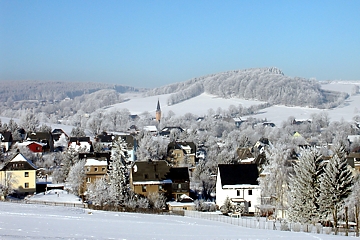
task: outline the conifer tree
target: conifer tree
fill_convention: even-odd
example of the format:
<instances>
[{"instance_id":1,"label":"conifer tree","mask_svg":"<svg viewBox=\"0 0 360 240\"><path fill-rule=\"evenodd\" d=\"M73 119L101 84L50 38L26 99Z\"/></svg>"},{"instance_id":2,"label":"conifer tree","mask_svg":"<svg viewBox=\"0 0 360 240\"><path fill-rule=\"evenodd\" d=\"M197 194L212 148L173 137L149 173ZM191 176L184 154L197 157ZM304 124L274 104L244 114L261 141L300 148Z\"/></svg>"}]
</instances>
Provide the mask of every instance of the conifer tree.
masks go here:
<instances>
[{"instance_id":1,"label":"conifer tree","mask_svg":"<svg viewBox=\"0 0 360 240\"><path fill-rule=\"evenodd\" d=\"M125 142L120 137L113 142L109 168L108 176L110 187L110 193L113 205L119 205L123 204L128 197L130 189L129 184L129 170L130 162L127 158L127 153L126 151L127 147Z\"/></svg>"},{"instance_id":2,"label":"conifer tree","mask_svg":"<svg viewBox=\"0 0 360 240\"><path fill-rule=\"evenodd\" d=\"M315 224L319 219L319 207L318 200L320 193L320 177L323 172L323 165L321 157L319 153L314 149L304 149L301 154L297 162L294 166L294 174L291 174L290 181L290 192L291 200L289 212L289 218L296 222L307 223L311 223Z\"/></svg>"},{"instance_id":3,"label":"conifer tree","mask_svg":"<svg viewBox=\"0 0 360 240\"><path fill-rule=\"evenodd\" d=\"M353 182L353 176L351 171L348 167L347 161L345 157L345 149L342 145L332 157L327 164L325 168L321 178L320 191L320 207L322 212L323 218L327 218L331 216L333 220L335 229L335 235L338 231L337 227L338 219L338 213L344 205L345 199L350 195Z\"/></svg>"}]
</instances>

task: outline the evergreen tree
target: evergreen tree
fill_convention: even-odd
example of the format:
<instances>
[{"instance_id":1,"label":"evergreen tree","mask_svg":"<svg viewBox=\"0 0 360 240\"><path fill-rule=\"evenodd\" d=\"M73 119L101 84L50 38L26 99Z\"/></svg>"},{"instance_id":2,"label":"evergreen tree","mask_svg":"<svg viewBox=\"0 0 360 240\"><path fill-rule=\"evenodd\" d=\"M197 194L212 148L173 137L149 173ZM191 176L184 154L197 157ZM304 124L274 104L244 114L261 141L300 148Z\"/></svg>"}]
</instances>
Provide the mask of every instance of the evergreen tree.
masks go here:
<instances>
[{"instance_id":1,"label":"evergreen tree","mask_svg":"<svg viewBox=\"0 0 360 240\"><path fill-rule=\"evenodd\" d=\"M347 161L345 157L345 149L342 145L336 152L329 161L326 166L323 173L321 178L320 191L320 201L323 218L327 218L332 215L333 220L335 228L335 234L337 234L338 212L343 207L345 199L350 195L353 182L353 176L351 171L348 167Z\"/></svg>"},{"instance_id":2,"label":"evergreen tree","mask_svg":"<svg viewBox=\"0 0 360 240\"><path fill-rule=\"evenodd\" d=\"M294 166L294 174L290 174L290 199L292 200L290 204L289 215L290 219L296 222L307 223L311 223L315 224L319 219L319 207L318 200L320 192L320 177L323 172L323 165L321 157L319 153L314 149L309 149L311 150L304 149L301 154L297 162Z\"/></svg>"},{"instance_id":3,"label":"evergreen tree","mask_svg":"<svg viewBox=\"0 0 360 240\"><path fill-rule=\"evenodd\" d=\"M110 161L108 176L110 187L110 193L113 205L119 205L123 204L128 197L130 189L129 184L129 172L130 162L127 157L126 147L127 149L126 143L119 136L113 143Z\"/></svg>"}]
</instances>

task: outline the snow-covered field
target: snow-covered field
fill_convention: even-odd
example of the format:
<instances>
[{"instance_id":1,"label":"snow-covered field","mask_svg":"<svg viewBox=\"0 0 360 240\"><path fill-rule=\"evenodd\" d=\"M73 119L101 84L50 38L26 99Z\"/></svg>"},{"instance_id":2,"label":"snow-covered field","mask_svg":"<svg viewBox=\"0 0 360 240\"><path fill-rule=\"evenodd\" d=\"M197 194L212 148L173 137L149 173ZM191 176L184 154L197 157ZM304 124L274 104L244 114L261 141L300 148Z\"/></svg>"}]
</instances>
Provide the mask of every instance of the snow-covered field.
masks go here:
<instances>
[{"instance_id":1,"label":"snow-covered field","mask_svg":"<svg viewBox=\"0 0 360 240\"><path fill-rule=\"evenodd\" d=\"M244 107L248 107L252 105L256 105L264 102L252 100L247 100L236 98L232 98L226 99L217 97L210 94L204 93L200 95L190 99L171 106L167 106L167 99L171 94L160 95L156 96L144 97L139 94L126 95L129 100L122 103L116 104L106 109L110 111L117 109L127 108L132 114L140 114L146 111L150 113L155 113L157 105L157 101L159 100L161 107L162 112L166 115L170 110L174 112L177 116L187 113L192 113L196 115L202 116L208 113L208 109L212 108L215 112L219 107L227 110L230 105L238 106L240 104Z\"/></svg>"},{"instance_id":2,"label":"snow-covered field","mask_svg":"<svg viewBox=\"0 0 360 240\"><path fill-rule=\"evenodd\" d=\"M111 212L97 211L79 208L61 207L38 205L15 203L0 202L0 239L173 239L228 239L255 240L290 239L294 240L315 239L319 240L336 239L351 239L351 237L307 233L299 232L300 233L246 228L224 223L208 220L177 216Z\"/></svg>"},{"instance_id":3,"label":"snow-covered field","mask_svg":"<svg viewBox=\"0 0 360 240\"><path fill-rule=\"evenodd\" d=\"M157 100L160 101L162 111L165 116L171 110L178 116L183 115L186 113L192 113L198 116L202 116L208 113L208 111L211 107L215 112L220 106L224 111L228 109L230 105L238 106L240 104L244 107L264 103L259 101L239 99L240 98L232 98L226 99L217 97L209 94L204 93L193 98L171 106L167 106L167 100L170 94L157 96L145 97L145 98L140 95L128 95L128 101L111 106L106 110L111 111L117 109L126 108L133 114L139 114L146 111L154 115L156 108ZM351 121L355 115L360 115L360 94L355 95L351 95L352 90L355 85L360 86L360 81L346 82L339 81L321 85L323 89L328 90L344 92L348 93L350 96L343 105L334 109L324 110L314 108L298 107L289 107L278 105L263 109L257 114L250 116L253 117L263 119L273 122L277 125L281 124L282 121L287 120L291 115L297 119L311 119L311 114L323 111L328 112L331 121L341 121L339 120Z\"/></svg>"}]
</instances>

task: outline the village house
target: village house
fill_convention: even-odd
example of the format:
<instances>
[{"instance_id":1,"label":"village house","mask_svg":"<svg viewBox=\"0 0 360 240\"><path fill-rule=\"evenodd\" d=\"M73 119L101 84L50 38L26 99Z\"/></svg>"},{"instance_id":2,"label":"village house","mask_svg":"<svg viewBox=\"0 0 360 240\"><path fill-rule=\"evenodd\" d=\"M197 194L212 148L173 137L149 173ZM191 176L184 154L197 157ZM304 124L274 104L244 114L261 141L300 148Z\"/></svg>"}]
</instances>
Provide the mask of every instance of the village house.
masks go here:
<instances>
[{"instance_id":1,"label":"village house","mask_svg":"<svg viewBox=\"0 0 360 240\"><path fill-rule=\"evenodd\" d=\"M90 140L90 137L70 137L69 142L69 146L67 147L70 147L74 149L79 152L93 152L93 148L92 143Z\"/></svg>"},{"instance_id":2,"label":"village house","mask_svg":"<svg viewBox=\"0 0 360 240\"><path fill-rule=\"evenodd\" d=\"M189 166L190 168L195 167L196 159L196 145L192 142L179 142L173 141L168 144L167 155L167 161L173 165L174 166Z\"/></svg>"},{"instance_id":3,"label":"village house","mask_svg":"<svg viewBox=\"0 0 360 240\"><path fill-rule=\"evenodd\" d=\"M54 141L51 132L31 132L33 133L28 133L26 137L26 140L32 142L36 142L42 144L42 152L53 152L54 150Z\"/></svg>"},{"instance_id":4,"label":"village house","mask_svg":"<svg viewBox=\"0 0 360 240\"><path fill-rule=\"evenodd\" d=\"M3 131L5 132L0 132L0 151L5 152L9 151L10 148L12 144L13 140L11 132Z\"/></svg>"},{"instance_id":5,"label":"village house","mask_svg":"<svg viewBox=\"0 0 360 240\"><path fill-rule=\"evenodd\" d=\"M260 187L257 180L259 176L258 167L256 164L219 164L216 182L216 203L220 209L224 204L226 199L229 198L231 202L235 205L243 205L245 213L254 214L256 211L256 206L260 205L261 201L261 192Z\"/></svg>"},{"instance_id":6,"label":"village house","mask_svg":"<svg viewBox=\"0 0 360 240\"><path fill-rule=\"evenodd\" d=\"M150 193L163 193L168 200L175 200L184 194L189 196L190 188L190 184L188 168L187 167L179 168L174 168L169 166L166 161L160 160L158 161L145 161L141 162L139 161L134 163L131 168L130 180L130 184L132 189L136 194L140 194L146 196Z\"/></svg>"},{"instance_id":7,"label":"village house","mask_svg":"<svg viewBox=\"0 0 360 240\"><path fill-rule=\"evenodd\" d=\"M20 197L27 196L25 195L33 194L36 190L36 171L37 167L29 160L24 157L21 153L17 153L10 161L6 163L0 171L0 180L1 184L15 190L15 194Z\"/></svg>"}]
</instances>

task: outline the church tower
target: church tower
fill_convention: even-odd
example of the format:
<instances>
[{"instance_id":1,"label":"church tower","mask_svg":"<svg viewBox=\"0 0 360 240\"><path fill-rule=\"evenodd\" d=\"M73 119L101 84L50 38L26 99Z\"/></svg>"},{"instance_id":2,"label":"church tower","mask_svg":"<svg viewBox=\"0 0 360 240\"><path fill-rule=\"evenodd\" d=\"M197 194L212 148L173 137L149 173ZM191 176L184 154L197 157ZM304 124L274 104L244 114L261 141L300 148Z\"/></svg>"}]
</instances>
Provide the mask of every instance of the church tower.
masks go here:
<instances>
[{"instance_id":1,"label":"church tower","mask_svg":"<svg viewBox=\"0 0 360 240\"><path fill-rule=\"evenodd\" d=\"M159 122L160 122L161 116L161 110L159 100L158 100L156 112L156 121Z\"/></svg>"}]
</instances>

